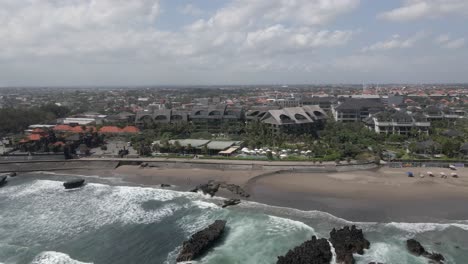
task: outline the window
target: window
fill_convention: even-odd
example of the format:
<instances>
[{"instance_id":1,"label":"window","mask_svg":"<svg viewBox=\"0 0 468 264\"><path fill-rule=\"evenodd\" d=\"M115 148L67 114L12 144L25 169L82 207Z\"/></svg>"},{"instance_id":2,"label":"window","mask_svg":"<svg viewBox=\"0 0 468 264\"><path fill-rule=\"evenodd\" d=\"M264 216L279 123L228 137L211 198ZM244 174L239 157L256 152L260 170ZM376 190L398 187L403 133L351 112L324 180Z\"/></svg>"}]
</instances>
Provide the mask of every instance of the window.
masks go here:
<instances>
[{"instance_id":1,"label":"window","mask_svg":"<svg viewBox=\"0 0 468 264\"><path fill-rule=\"evenodd\" d=\"M304 115L300 114L295 114L295 118L298 120L307 120L307 119Z\"/></svg>"}]
</instances>

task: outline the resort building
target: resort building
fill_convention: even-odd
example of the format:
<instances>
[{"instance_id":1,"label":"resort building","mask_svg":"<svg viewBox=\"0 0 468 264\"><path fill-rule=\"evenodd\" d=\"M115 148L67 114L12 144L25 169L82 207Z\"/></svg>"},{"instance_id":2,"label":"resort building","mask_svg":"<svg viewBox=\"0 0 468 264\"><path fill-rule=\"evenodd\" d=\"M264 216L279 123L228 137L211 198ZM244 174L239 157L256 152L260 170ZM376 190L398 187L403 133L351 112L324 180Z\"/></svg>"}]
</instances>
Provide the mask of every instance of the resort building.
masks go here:
<instances>
[{"instance_id":1,"label":"resort building","mask_svg":"<svg viewBox=\"0 0 468 264\"><path fill-rule=\"evenodd\" d=\"M363 121L369 129L374 131L380 134L390 134L407 135L415 130L419 133L423 133L428 134L431 123L427 120L425 116L419 113L412 115L403 111L399 111L394 110L390 111L384 111L371 115Z\"/></svg>"},{"instance_id":2,"label":"resort building","mask_svg":"<svg viewBox=\"0 0 468 264\"><path fill-rule=\"evenodd\" d=\"M269 110L259 121L268 125L274 134L279 134L283 133L288 134L316 134L318 130L322 129L327 117L325 111L318 106L304 106L300 107L285 108L276 110Z\"/></svg>"},{"instance_id":3,"label":"resort building","mask_svg":"<svg viewBox=\"0 0 468 264\"><path fill-rule=\"evenodd\" d=\"M137 113L135 120L135 122L138 127L142 127L151 126L155 124L172 124L182 122L189 122L189 112L176 110L166 109L155 109L152 111L142 111Z\"/></svg>"},{"instance_id":4,"label":"resort building","mask_svg":"<svg viewBox=\"0 0 468 264\"><path fill-rule=\"evenodd\" d=\"M344 101L332 106L332 114L334 118L337 122L361 122L371 114L374 114L384 110L385 108L384 104L380 101L378 101L371 99L359 99L349 98Z\"/></svg>"},{"instance_id":5,"label":"resort building","mask_svg":"<svg viewBox=\"0 0 468 264\"><path fill-rule=\"evenodd\" d=\"M332 105L336 100L336 98L327 96L325 97L319 97L315 96L317 97L311 97L303 98L302 103L302 105L317 105L321 108L326 111L328 111L330 110Z\"/></svg>"},{"instance_id":6,"label":"resort building","mask_svg":"<svg viewBox=\"0 0 468 264\"><path fill-rule=\"evenodd\" d=\"M446 120L452 120L454 121L458 119L466 118L466 111L462 109L442 108L433 105L431 106L425 107L424 112L429 121Z\"/></svg>"},{"instance_id":7,"label":"resort building","mask_svg":"<svg viewBox=\"0 0 468 264\"><path fill-rule=\"evenodd\" d=\"M226 105L214 105L210 106L200 107L196 107L191 111L190 119L193 125L195 131L204 131L212 133L219 133L223 132L230 133L238 133L241 128L240 124L244 119L244 109L241 107L234 107Z\"/></svg>"}]
</instances>

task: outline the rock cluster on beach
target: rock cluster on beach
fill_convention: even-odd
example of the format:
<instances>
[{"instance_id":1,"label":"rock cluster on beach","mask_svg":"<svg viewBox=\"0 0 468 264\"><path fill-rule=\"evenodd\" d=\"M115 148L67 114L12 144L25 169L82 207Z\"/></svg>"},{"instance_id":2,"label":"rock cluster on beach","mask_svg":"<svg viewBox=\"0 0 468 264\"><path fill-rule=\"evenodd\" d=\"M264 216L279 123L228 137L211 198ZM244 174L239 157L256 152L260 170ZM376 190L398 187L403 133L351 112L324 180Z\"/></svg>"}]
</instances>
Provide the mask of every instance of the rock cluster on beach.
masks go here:
<instances>
[{"instance_id":1,"label":"rock cluster on beach","mask_svg":"<svg viewBox=\"0 0 468 264\"><path fill-rule=\"evenodd\" d=\"M317 239L314 235L311 240L305 242L299 246L290 251L284 256L278 257L277 264L329 264L332 259L332 254L330 244L325 238Z\"/></svg>"},{"instance_id":2,"label":"rock cluster on beach","mask_svg":"<svg viewBox=\"0 0 468 264\"><path fill-rule=\"evenodd\" d=\"M214 181L211 181L206 184L203 184L199 185L190 191L192 192L196 192L201 191L205 194L209 194L212 197L218 192L220 185L221 184Z\"/></svg>"},{"instance_id":3,"label":"rock cluster on beach","mask_svg":"<svg viewBox=\"0 0 468 264\"><path fill-rule=\"evenodd\" d=\"M213 246L216 242L222 235L225 229L226 221L222 220L216 220L213 224L191 236L191 238L183 243L182 249L177 258L177 262L189 261L193 260L201 255Z\"/></svg>"},{"instance_id":4,"label":"rock cluster on beach","mask_svg":"<svg viewBox=\"0 0 468 264\"><path fill-rule=\"evenodd\" d=\"M245 192L246 191L239 186L234 184L232 184L220 183L220 188L223 188L229 191L234 194L236 194L242 197L247 198L251 196L249 194Z\"/></svg>"},{"instance_id":5,"label":"rock cluster on beach","mask_svg":"<svg viewBox=\"0 0 468 264\"><path fill-rule=\"evenodd\" d=\"M196 192L201 191L205 194L209 194L212 197L218 192L220 188L225 189L229 191L234 194L238 195L244 198L247 198L251 196L243 190L240 186L233 184L228 184L224 182L209 181L208 183L199 185L190 191L192 192Z\"/></svg>"},{"instance_id":6,"label":"rock cluster on beach","mask_svg":"<svg viewBox=\"0 0 468 264\"><path fill-rule=\"evenodd\" d=\"M337 263L350 264L354 264L355 262L353 255L355 253L362 255L364 254L364 249L369 249L370 245L369 241L365 239L363 233L361 229L357 229L354 225L352 227L346 226L344 228L337 230L334 228L330 233L330 241L335 249L337 261Z\"/></svg>"},{"instance_id":7,"label":"rock cluster on beach","mask_svg":"<svg viewBox=\"0 0 468 264\"><path fill-rule=\"evenodd\" d=\"M306 242L292 250L291 250L283 257L278 257L278 261L277 264L291 264L330 263L332 256L331 248L329 242L330 241L335 249L336 257L336 263L345 264L354 264L355 262L353 255L355 253L360 254L364 254L364 249L369 249L370 245L369 241L365 239L362 230L358 229L353 225L352 227L346 226L344 228L337 230L334 228L330 233L330 237L329 241L323 238L317 240L315 236L311 240Z\"/></svg>"},{"instance_id":8,"label":"rock cluster on beach","mask_svg":"<svg viewBox=\"0 0 468 264\"><path fill-rule=\"evenodd\" d=\"M406 243L407 244L407 248L410 253L416 256L422 256L429 259L431 264L432 263L436 264L440 264L444 263L445 258L441 254L432 252L432 253L427 252L425 249L417 240L413 239L409 239Z\"/></svg>"},{"instance_id":9,"label":"rock cluster on beach","mask_svg":"<svg viewBox=\"0 0 468 264\"><path fill-rule=\"evenodd\" d=\"M225 208L229 206L233 206L239 204L241 202L240 199L227 199L229 200L225 200L223 206L222 204L222 208Z\"/></svg>"}]
</instances>

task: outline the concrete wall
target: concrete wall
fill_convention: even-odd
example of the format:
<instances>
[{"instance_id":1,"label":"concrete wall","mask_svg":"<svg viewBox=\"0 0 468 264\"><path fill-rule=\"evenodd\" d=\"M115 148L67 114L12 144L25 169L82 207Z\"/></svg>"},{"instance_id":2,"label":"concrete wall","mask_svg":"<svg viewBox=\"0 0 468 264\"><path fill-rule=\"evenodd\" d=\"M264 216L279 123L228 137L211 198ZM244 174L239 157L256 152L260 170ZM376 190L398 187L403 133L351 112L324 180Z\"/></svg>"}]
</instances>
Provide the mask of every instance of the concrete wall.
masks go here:
<instances>
[{"instance_id":1,"label":"concrete wall","mask_svg":"<svg viewBox=\"0 0 468 264\"><path fill-rule=\"evenodd\" d=\"M72 160L70 161L38 161L16 162L0 162L0 173L7 172L19 172L42 171L56 171L60 170L83 169L115 169L118 165L118 161L90 161Z\"/></svg>"},{"instance_id":2,"label":"concrete wall","mask_svg":"<svg viewBox=\"0 0 468 264\"><path fill-rule=\"evenodd\" d=\"M263 163L263 164L244 162L232 163L228 161L222 162L210 162L206 160L202 162L192 161L176 161L172 160L146 161L134 159L116 161L108 160L78 160L56 161L16 161L10 162L0 161L0 173L5 172L49 171L79 169L113 169L119 166L126 165L138 166L143 162L147 163L149 167L186 169L191 169L195 168L200 169L231 170L261 170L267 172L283 171L300 172L334 172L341 171L364 170L379 167L372 163L367 164L341 165L337 166L333 165L289 164L282 164L281 162L271 163Z\"/></svg>"}]
</instances>

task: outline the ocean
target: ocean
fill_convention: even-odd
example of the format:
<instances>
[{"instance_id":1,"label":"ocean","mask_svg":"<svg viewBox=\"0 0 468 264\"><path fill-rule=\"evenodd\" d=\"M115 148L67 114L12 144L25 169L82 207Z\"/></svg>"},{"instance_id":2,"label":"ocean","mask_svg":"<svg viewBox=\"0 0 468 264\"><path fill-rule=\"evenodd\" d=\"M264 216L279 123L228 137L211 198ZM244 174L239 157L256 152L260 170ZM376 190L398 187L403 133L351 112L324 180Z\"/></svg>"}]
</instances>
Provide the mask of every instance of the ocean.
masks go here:
<instances>
[{"instance_id":1,"label":"ocean","mask_svg":"<svg viewBox=\"0 0 468 264\"><path fill-rule=\"evenodd\" d=\"M269 264L276 263L277 256L283 255L288 251L313 236L328 238L332 228L355 224L362 229L371 246L363 256L355 255L357 263L367 264L373 261L389 264L406 264L427 263L426 259L413 256L406 251L405 239L415 238L423 244L427 250L442 253L446 259L446 263L468 263L468 221L442 221L438 223L397 223L351 222L320 211L302 211L294 209L270 206L253 202L243 202L238 206L225 209L220 208L221 198L211 198L202 194L173 191L150 187L131 186L108 182L90 183L77 190L64 190L62 183L66 178L59 175L52 178L43 175L11 178L8 184L0 189L0 264L80 264L84 263L107 264L131 263L174 264L182 242L217 219L227 220L227 233L217 245L194 263L205 264Z\"/></svg>"}]
</instances>

